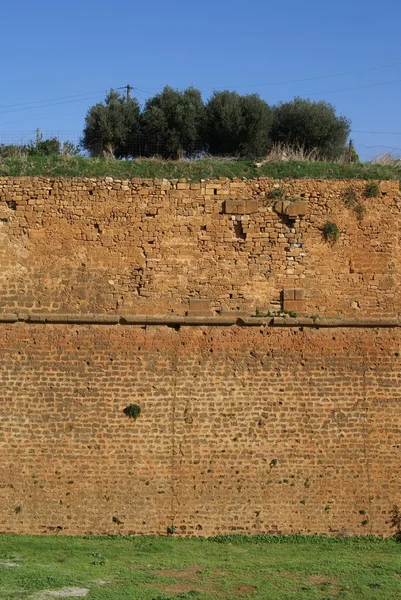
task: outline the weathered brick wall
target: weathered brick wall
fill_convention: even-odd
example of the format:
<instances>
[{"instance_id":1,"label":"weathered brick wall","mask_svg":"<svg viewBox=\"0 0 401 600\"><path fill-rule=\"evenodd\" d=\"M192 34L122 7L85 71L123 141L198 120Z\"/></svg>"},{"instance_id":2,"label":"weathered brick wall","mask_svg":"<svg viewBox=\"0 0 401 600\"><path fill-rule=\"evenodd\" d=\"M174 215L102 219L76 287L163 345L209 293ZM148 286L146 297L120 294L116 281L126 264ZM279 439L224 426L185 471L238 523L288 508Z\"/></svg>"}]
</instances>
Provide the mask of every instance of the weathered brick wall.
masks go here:
<instances>
[{"instance_id":1,"label":"weathered brick wall","mask_svg":"<svg viewBox=\"0 0 401 600\"><path fill-rule=\"evenodd\" d=\"M181 534L208 535L220 532L293 532L343 534L393 534L394 505L400 506L401 431L400 390L400 329L355 329L182 327L179 331L166 327L85 326L2 324L0 343L1 403L0 456L0 532L125 533L165 534L171 525ZM142 412L135 422L121 412L130 403L140 404Z\"/></svg>"},{"instance_id":2,"label":"weathered brick wall","mask_svg":"<svg viewBox=\"0 0 401 600\"><path fill-rule=\"evenodd\" d=\"M306 299L294 308L304 315L370 317L399 315L401 306L399 284L401 278L399 219L401 200L398 182L380 182L378 198L363 199L364 182L296 180L275 182L269 179L242 181L221 180L198 183L157 180L122 180L2 178L0 182L0 311L14 311L95 313L108 312L147 314L185 314L190 298L208 300L213 311L267 312L280 309L283 289L302 289ZM269 197L276 186L285 188L287 197L308 202L303 215L281 215L275 209L276 201ZM354 209L344 204L344 192L350 186L357 192L366 209L364 219L358 222ZM334 221L342 231L336 244L324 242L321 229L326 221Z\"/></svg>"},{"instance_id":3,"label":"weathered brick wall","mask_svg":"<svg viewBox=\"0 0 401 600\"><path fill-rule=\"evenodd\" d=\"M380 182L378 198L363 199L364 182L330 181L219 181L194 184L178 181L49 180L51 179L0 179L0 532L125 533L166 533L171 526L180 534L208 535L225 532L395 533L397 508L401 510L399 475L401 466L400 307L400 194L397 182ZM319 326L277 326L281 319L262 327L254 317L242 319L251 326L218 326L225 314L277 311L283 306L306 316L320 315ZM330 316L343 318L342 326L359 317L374 320L393 318L393 327L330 327ZM344 202L344 192L352 185L366 209L362 222ZM321 228L327 220L336 222L342 233L334 245L323 239ZM178 326L187 310L192 317L208 314L215 325ZM270 198L274 186L285 187L287 197L299 200L283 207ZM135 402L143 410L138 420L130 420L121 410ZM141 326L132 324L137 315L160 315L154 323ZM50 312L61 324L29 323L29 315L46 320ZM78 320L115 319L116 324L87 325Z\"/></svg>"}]
</instances>

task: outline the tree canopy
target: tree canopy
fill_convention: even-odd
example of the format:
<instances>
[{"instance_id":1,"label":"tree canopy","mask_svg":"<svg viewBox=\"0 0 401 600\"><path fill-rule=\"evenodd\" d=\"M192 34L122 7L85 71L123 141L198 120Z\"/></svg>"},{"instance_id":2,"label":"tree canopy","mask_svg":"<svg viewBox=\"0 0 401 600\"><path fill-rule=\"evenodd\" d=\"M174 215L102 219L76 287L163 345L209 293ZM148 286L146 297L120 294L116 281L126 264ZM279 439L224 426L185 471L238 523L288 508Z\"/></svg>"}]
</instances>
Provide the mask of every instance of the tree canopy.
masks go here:
<instances>
[{"instance_id":1,"label":"tree canopy","mask_svg":"<svg viewBox=\"0 0 401 600\"><path fill-rule=\"evenodd\" d=\"M322 159L336 159L344 152L345 144L351 129L350 121L345 116L337 116L335 109L332 105L323 101L314 102L310 100L297 97L293 101L279 104L273 109L273 124L271 133L273 142L283 142L289 145L303 147L306 151L316 150Z\"/></svg>"},{"instance_id":2,"label":"tree canopy","mask_svg":"<svg viewBox=\"0 0 401 600\"><path fill-rule=\"evenodd\" d=\"M112 89L107 96L104 103L98 103L89 109L85 121L85 126L83 131L82 146L93 156L101 156L105 153L109 153L118 158L131 156L133 148L132 141L141 133L140 110L138 101L134 98L128 99Z\"/></svg>"},{"instance_id":3,"label":"tree canopy","mask_svg":"<svg viewBox=\"0 0 401 600\"><path fill-rule=\"evenodd\" d=\"M251 157L261 156L266 153L271 142L270 137L270 132L272 121L272 112L268 104L256 94L242 96L235 92L223 91L214 93L206 105L206 120L205 135L209 152L216 155L228 155Z\"/></svg>"},{"instance_id":4,"label":"tree canopy","mask_svg":"<svg viewBox=\"0 0 401 600\"><path fill-rule=\"evenodd\" d=\"M83 133L82 146L93 156L111 155L120 158L140 156L160 156L173 159L185 156L194 156L205 152L214 155L246 157L250 158L263 157L275 143L280 143L315 151L321 159L335 159L344 153L346 141L350 132L350 122L346 117L337 115L334 106L325 102L299 98L271 107L257 94L243 95L230 91L215 91L208 101L204 102L200 91L192 86L182 91L166 86L162 91L147 100L142 110L137 100L125 97L113 90L107 95L104 103L99 103L90 108L87 114Z\"/></svg>"},{"instance_id":5,"label":"tree canopy","mask_svg":"<svg viewBox=\"0 0 401 600\"><path fill-rule=\"evenodd\" d=\"M166 86L162 92L151 98L146 102L142 117L142 128L145 146L150 154L154 152L156 143L156 152L166 158L176 158L185 153L192 154L198 150L203 129L205 116L205 108L200 91L191 86L182 92Z\"/></svg>"}]
</instances>

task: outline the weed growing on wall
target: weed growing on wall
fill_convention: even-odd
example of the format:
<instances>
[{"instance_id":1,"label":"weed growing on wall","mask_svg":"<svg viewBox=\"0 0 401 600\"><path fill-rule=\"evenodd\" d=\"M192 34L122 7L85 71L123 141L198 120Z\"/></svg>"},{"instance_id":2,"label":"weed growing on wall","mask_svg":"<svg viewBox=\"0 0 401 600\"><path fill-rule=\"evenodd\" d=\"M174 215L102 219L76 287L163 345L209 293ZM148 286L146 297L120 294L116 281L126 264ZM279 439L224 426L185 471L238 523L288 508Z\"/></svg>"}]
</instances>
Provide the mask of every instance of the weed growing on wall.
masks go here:
<instances>
[{"instance_id":1,"label":"weed growing on wall","mask_svg":"<svg viewBox=\"0 0 401 600\"><path fill-rule=\"evenodd\" d=\"M366 211L366 207L360 202L359 202L355 205L354 209L355 215L358 221L362 221L362 220L365 215Z\"/></svg>"},{"instance_id":2,"label":"weed growing on wall","mask_svg":"<svg viewBox=\"0 0 401 600\"><path fill-rule=\"evenodd\" d=\"M347 208L354 207L356 204L358 200L357 194L353 188L351 187L346 188L346 189L344 193L344 203Z\"/></svg>"},{"instance_id":3,"label":"weed growing on wall","mask_svg":"<svg viewBox=\"0 0 401 600\"><path fill-rule=\"evenodd\" d=\"M134 420L138 418L141 413L141 409L139 405L135 404L132 404L123 409L124 414L130 418L134 419Z\"/></svg>"},{"instance_id":4,"label":"weed growing on wall","mask_svg":"<svg viewBox=\"0 0 401 600\"><path fill-rule=\"evenodd\" d=\"M272 189L269 193L269 198L279 200L284 198L285 196L285 189L281 187L276 187L278 188L272 188Z\"/></svg>"},{"instance_id":5,"label":"weed growing on wall","mask_svg":"<svg viewBox=\"0 0 401 600\"><path fill-rule=\"evenodd\" d=\"M326 222L322 229L323 236L326 241L334 243L338 240L340 235L340 231L338 227L335 223L331 222Z\"/></svg>"},{"instance_id":6,"label":"weed growing on wall","mask_svg":"<svg viewBox=\"0 0 401 600\"><path fill-rule=\"evenodd\" d=\"M379 192L379 187L377 183L375 182L368 182L365 186L364 193L364 197L367 198L374 198L378 196Z\"/></svg>"}]
</instances>

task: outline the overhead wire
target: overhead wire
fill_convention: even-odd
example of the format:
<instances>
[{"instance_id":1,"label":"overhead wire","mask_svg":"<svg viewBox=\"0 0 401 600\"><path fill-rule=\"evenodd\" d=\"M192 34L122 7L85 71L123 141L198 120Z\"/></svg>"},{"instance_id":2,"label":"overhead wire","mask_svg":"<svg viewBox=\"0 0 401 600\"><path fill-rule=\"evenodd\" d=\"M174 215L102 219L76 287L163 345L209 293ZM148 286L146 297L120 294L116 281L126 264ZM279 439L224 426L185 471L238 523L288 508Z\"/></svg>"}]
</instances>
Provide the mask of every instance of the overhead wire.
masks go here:
<instances>
[{"instance_id":1,"label":"overhead wire","mask_svg":"<svg viewBox=\"0 0 401 600\"><path fill-rule=\"evenodd\" d=\"M300 83L308 81L318 80L342 76L357 74L370 71L379 70L392 67L401 65L401 61L390 64L350 71L343 72L327 75L323 75L305 78L289 80L268 82L269 83L249 84L244 84L232 86L227 86L230 87L240 88L249 87L256 87L278 85L282 85L292 83Z\"/></svg>"},{"instance_id":2,"label":"overhead wire","mask_svg":"<svg viewBox=\"0 0 401 600\"><path fill-rule=\"evenodd\" d=\"M0 105L0 109L5 108L12 108L20 106L24 106L30 104L39 104L56 101L74 98L78 98L84 96L90 96L99 94L104 92L106 90L102 90L94 92L90 92L79 94L54 98L47 99L41 100L30 101L7 105Z\"/></svg>"}]
</instances>

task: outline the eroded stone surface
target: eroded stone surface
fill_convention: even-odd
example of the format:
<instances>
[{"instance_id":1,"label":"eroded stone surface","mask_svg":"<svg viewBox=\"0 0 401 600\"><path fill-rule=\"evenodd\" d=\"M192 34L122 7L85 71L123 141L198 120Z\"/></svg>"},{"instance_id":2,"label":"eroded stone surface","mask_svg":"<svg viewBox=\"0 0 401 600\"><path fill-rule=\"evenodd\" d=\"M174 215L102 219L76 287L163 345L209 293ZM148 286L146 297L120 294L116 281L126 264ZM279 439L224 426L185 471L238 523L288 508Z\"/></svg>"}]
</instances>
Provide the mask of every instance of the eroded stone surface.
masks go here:
<instances>
[{"instance_id":1,"label":"eroded stone surface","mask_svg":"<svg viewBox=\"0 0 401 600\"><path fill-rule=\"evenodd\" d=\"M0 469L0 527L3 532L72 534L93 533L136 534L213 535L224 532L260 533L266 532L394 535L394 506L399 504L400 358L401 328L351 328L185 327L178 329L163 326L53 325L1 324L0 351L1 378L0 429L1 456ZM137 420L127 419L122 410L130 404L138 404L142 410Z\"/></svg>"}]
</instances>

